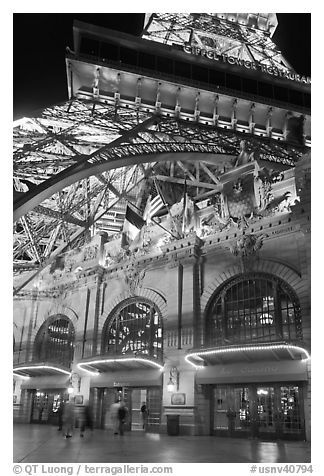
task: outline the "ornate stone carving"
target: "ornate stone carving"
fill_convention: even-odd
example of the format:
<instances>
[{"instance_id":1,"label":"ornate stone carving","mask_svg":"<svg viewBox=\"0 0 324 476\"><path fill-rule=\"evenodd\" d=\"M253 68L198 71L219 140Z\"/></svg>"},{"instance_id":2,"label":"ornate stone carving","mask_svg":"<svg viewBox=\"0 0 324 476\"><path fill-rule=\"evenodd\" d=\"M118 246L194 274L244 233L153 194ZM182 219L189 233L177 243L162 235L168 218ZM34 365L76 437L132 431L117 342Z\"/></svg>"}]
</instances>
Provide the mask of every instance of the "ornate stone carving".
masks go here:
<instances>
[{"instance_id":1,"label":"ornate stone carving","mask_svg":"<svg viewBox=\"0 0 324 476\"><path fill-rule=\"evenodd\" d=\"M144 278L146 273L145 269L141 269L137 268L135 263L132 263L131 267L126 269L124 272L124 275L125 283L131 295L135 295L137 289L142 287Z\"/></svg>"},{"instance_id":2,"label":"ornate stone carving","mask_svg":"<svg viewBox=\"0 0 324 476\"><path fill-rule=\"evenodd\" d=\"M243 257L247 257L253 255L262 247L264 238L269 235L260 234L262 235L248 234L244 234L237 239L234 245L230 247L231 252L236 256Z\"/></svg>"},{"instance_id":3,"label":"ornate stone carving","mask_svg":"<svg viewBox=\"0 0 324 476\"><path fill-rule=\"evenodd\" d=\"M98 245L93 245L91 246L87 246L84 250L83 257L83 261L89 261L97 258L99 248Z\"/></svg>"},{"instance_id":4,"label":"ornate stone carving","mask_svg":"<svg viewBox=\"0 0 324 476\"><path fill-rule=\"evenodd\" d=\"M254 151L248 151L247 148L246 141L242 140L240 143L240 150L239 154L235 160L234 164L234 167L238 167L247 163L254 161Z\"/></svg>"},{"instance_id":5,"label":"ornate stone carving","mask_svg":"<svg viewBox=\"0 0 324 476\"><path fill-rule=\"evenodd\" d=\"M77 391L77 393L80 393L81 383L81 379L80 375L76 372L72 372L71 377L71 381L73 388L75 388Z\"/></svg>"},{"instance_id":6,"label":"ornate stone carving","mask_svg":"<svg viewBox=\"0 0 324 476\"><path fill-rule=\"evenodd\" d=\"M263 234L257 235L250 233L252 234L244 234L235 241L235 243L228 248L232 254L240 259L243 270L246 270L253 267L253 263L257 253L263 245L263 240L269 235Z\"/></svg>"},{"instance_id":7,"label":"ornate stone carving","mask_svg":"<svg viewBox=\"0 0 324 476\"><path fill-rule=\"evenodd\" d=\"M216 210L215 210L214 214L207 217L207 219L203 220L200 232L200 237L203 238L207 236L215 234L232 228L236 228L242 231L246 230L249 226L259 220L260 218L259 216L252 213L249 217L241 216L237 218L230 217L226 218L222 218Z\"/></svg>"},{"instance_id":8,"label":"ornate stone carving","mask_svg":"<svg viewBox=\"0 0 324 476\"><path fill-rule=\"evenodd\" d=\"M67 272L71 272L73 268L76 263L76 259L72 259L72 257L68 255L65 260L65 264L64 271Z\"/></svg>"}]
</instances>

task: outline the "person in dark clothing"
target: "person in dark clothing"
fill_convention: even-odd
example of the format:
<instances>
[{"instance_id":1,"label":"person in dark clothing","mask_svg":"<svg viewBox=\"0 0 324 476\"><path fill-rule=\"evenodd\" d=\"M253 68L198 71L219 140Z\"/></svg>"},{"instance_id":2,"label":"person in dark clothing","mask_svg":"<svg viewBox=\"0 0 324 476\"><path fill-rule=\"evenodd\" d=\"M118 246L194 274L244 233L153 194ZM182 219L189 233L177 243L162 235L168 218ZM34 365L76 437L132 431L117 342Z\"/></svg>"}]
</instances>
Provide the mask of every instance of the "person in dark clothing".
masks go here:
<instances>
[{"instance_id":1,"label":"person in dark clothing","mask_svg":"<svg viewBox=\"0 0 324 476\"><path fill-rule=\"evenodd\" d=\"M114 435L117 435L119 430L119 425L118 412L120 405L118 401L117 401L111 405L110 410L110 416L113 429Z\"/></svg>"},{"instance_id":2,"label":"person in dark clothing","mask_svg":"<svg viewBox=\"0 0 324 476\"><path fill-rule=\"evenodd\" d=\"M118 415L119 429L119 434L122 436L124 433L124 426L127 416L127 407L126 407L124 402L122 400L118 409L117 417Z\"/></svg>"},{"instance_id":3,"label":"person in dark clothing","mask_svg":"<svg viewBox=\"0 0 324 476\"><path fill-rule=\"evenodd\" d=\"M75 414L75 410L74 401L71 399L65 403L64 408L63 416L63 420L64 438L68 438L72 437L72 434L74 426Z\"/></svg>"},{"instance_id":4,"label":"person in dark clothing","mask_svg":"<svg viewBox=\"0 0 324 476\"><path fill-rule=\"evenodd\" d=\"M61 431L63 427L63 420L64 406L64 402L62 399L61 401L57 411L58 417L58 431Z\"/></svg>"},{"instance_id":5,"label":"person in dark clothing","mask_svg":"<svg viewBox=\"0 0 324 476\"><path fill-rule=\"evenodd\" d=\"M84 406L82 417L81 415L80 433L80 437L83 437L86 427L88 427L92 432L93 430L93 424L91 410L89 403Z\"/></svg>"},{"instance_id":6,"label":"person in dark clothing","mask_svg":"<svg viewBox=\"0 0 324 476\"><path fill-rule=\"evenodd\" d=\"M143 429L146 429L147 426L148 416L149 413L147 407L146 402L143 402L140 410L141 412L142 417Z\"/></svg>"}]
</instances>

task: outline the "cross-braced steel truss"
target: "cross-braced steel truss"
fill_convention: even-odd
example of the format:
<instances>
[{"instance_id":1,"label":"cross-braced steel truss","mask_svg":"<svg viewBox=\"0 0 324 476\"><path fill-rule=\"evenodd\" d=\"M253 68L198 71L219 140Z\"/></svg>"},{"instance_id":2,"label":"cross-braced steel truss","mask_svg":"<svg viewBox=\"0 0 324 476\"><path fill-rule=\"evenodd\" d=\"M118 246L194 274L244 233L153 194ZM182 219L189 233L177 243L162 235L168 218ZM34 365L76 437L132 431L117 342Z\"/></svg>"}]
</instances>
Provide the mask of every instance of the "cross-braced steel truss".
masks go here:
<instances>
[{"instance_id":1,"label":"cross-braced steel truss","mask_svg":"<svg viewBox=\"0 0 324 476\"><path fill-rule=\"evenodd\" d=\"M66 103L45 109L40 115L18 121L14 128L14 267L16 273L37 272L45 267L60 253L87 240L93 231L104 229L110 235L121 232L127 203L131 202L142 211L154 176L157 180L168 182L173 187L182 186L186 180L189 195L196 200L219 190L219 176L233 167L233 161L241 151L243 140L245 150L257 158L268 161L270 168L278 164L287 168L294 165L301 155L302 150L277 141L196 123L190 123L152 113L143 112L136 107L118 107L97 103L95 108L92 101L72 100Z\"/></svg>"},{"instance_id":2,"label":"cross-braced steel truss","mask_svg":"<svg viewBox=\"0 0 324 476\"><path fill-rule=\"evenodd\" d=\"M260 18L254 14L223 14L223 17L218 14L159 13L153 15L143 34L143 38L170 45L175 44L182 46L189 43L202 48L212 48L220 55L228 55L243 60L254 61L269 67L275 67L284 71L293 71L293 69L285 59L271 38L269 32L266 27L269 20L266 13ZM262 22L263 29L256 27Z\"/></svg>"}]
</instances>

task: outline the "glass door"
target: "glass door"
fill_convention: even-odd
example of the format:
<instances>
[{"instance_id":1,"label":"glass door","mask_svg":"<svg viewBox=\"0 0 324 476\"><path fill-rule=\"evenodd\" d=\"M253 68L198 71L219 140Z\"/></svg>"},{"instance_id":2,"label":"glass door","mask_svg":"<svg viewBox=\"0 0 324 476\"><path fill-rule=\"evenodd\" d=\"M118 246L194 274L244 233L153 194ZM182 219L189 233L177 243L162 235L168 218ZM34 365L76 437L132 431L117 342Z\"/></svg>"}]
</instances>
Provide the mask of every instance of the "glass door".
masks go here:
<instances>
[{"instance_id":1,"label":"glass door","mask_svg":"<svg viewBox=\"0 0 324 476\"><path fill-rule=\"evenodd\" d=\"M160 429L161 418L162 400L162 391L161 387L147 387L147 407L148 413L147 428L146 426L147 431L159 433Z\"/></svg>"},{"instance_id":2,"label":"glass door","mask_svg":"<svg viewBox=\"0 0 324 476\"><path fill-rule=\"evenodd\" d=\"M35 391L33 395L32 409L31 420L32 423L47 423L48 411L49 406L48 397L47 393L46 393L42 391Z\"/></svg>"},{"instance_id":3,"label":"glass door","mask_svg":"<svg viewBox=\"0 0 324 476\"><path fill-rule=\"evenodd\" d=\"M211 405L211 423L212 433L221 436L251 436L266 439L303 439L305 435L305 426L303 408L303 389L301 385L276 383L267 383L263 385L254 384L242 385L221 385L214 387Z\"/></svg>"},{"instance_id":4,"label":"glass door","mask_svg":"<svg viewBox=\"0 0 324 476\"><path fill-rule=\"evenodd\" d=\"M111 412L111 408L112 404L116 402L117 398L115 389L107 388L100 388L98 396L99 403L97 411L97 419L95 415L95 419L98 426L103 429L113 429L113 418ZM92 397L92 393L90 393L90 397Z\"/></svg>"},{"instance_id":5,"label":"glass door","mask_svg":"<svg viewBox=\"0 0 324 476\"><path fill-rule=\"evenodd\" d=\"M213 407L214 407L212 427L215 434L220 434L228 432L228 421L226 413L229 406L230 396L230 387L226 386L218 386L214 388L213 401Z\"/></svg>"},{"instance_id":6,"label":"glass door","mask_svg":"<svg viewBox=\"0 0 324 476\"><path fill-rule=\"evenodd\" d=\"M90 399L93 403L93 408L96 421L100 428L111 429L113 428L112 405L117 402L123 401L128 410L128 417L124 426L125 431L129 431L131 429L132 419L132 408L131 389L124 387L115 387L113 388L92 388L90 392ZM94 394L98 395L96 398Z\"/></svg>"},{"instance_id":7,"label":"glass door","mask_svg":"<svg viewBox=\"0 0 324 476\"><path fill-rule=\"evenodd\" d=\"M259 385L256 389L256 418L257 432L259 436L267 437L268 436L273 437L277 430L276 423L275 415L276 411L275 392L275 388L272 386L265 386L259 387Z\"/></svg>"},{"instance_id":8,"label":"glass door","mask_svg":"<svg viewBox=\"0 0 324 476\"><path fill-rule=\"evenodd\" d=\"M130 412L130 429L133 431L140 431L159 432L160 430L162 395L161 388L157 387L149 387L147 388L129 388L125 389L124 396L127 392L128 397L125 398L125 402ZM144 429L143 426L143 419L141 409L144 402L146 405L148 412L147 420Z\"/></svg>"},{"instance_id":9,"label":"glass door","mask_svg":"<svg viewBox=\"0 0 324 476\"><path fill-rule=\"evenodd\" d=\"M251 423L250 408L250 393L248 387L235 386L219 386L214 388L213 405L214 409L213 416L213 432L220 435L225 434L232 436L236 436L245 435L250 432Z\"/></svg>"},{"instance_id":10,"label":"glass door","mask_svg":"<svg viewBox=\"0 0 324 476\"><path fill-rule=\"evenodd\" d=\"M32 407L31 419L31 423L49 423L54 425L58 425L58 410L63 401L66 396L64 392L59 390L57 391L44 391L41 390L33 392Z\"/></svg>"},{"instance_id":11,"label":"glass door","mask_svg":"<svg viewBox=\"0 0 324 476\"><path fill-rule=\"evenodd\" d=\"M279 390L280 416L280 429L283 438L287 438L287 437L300 439L304 437L304 420L303 407L301 404L302 400L302 388L294 385L288 385L284 386L280 386Z\"/></svg>"},{"instance_id":12,"label":"glass door","mask_svg":"<svg viewBox=\"0 0 324 476\"><path fill-rule=\"evenodd\" d=\"M131 421L132 421L131 428L132 431L144 431L143 422L141 411L141 407L143 402L146 402L147 398L147 389L135 388L133 389L132 390L132 405L131 414L132 412Z\"/></svg>"}]
</instances>

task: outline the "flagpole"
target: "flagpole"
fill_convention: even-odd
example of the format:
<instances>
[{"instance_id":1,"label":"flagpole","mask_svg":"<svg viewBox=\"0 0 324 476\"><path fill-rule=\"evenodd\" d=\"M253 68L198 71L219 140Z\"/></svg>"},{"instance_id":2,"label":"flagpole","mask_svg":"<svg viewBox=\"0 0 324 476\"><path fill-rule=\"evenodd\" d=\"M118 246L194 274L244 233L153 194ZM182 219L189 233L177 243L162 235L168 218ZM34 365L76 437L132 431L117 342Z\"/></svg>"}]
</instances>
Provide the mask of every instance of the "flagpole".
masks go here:
<instances>
[{"instance_id":1,"label":"flagpole","mask_svg":"<svg viewBox=\"0 0 324 476\"><path fill-rule=\"evenodd\" d=\"M186 232L185 231L185 227L186 223L185 224L186 219L185 214L186 210L187 192L187 182L186 184L187 179L185 175L184 189L183 204L183 212L182 229L182 233Z\"/></svg>"},{"instance_id":2,"label":"flagpole","mask_svg":"<svg viewBox=\"0 0 324 476\"><path fill-rule=\"evenodd\" d=\"M175 236L175 235L165 228L159 223L154 220L154 218L151 218L151 221L157 225L172 236L173 238L177 239L179 238ZM129 204L132 206L142 213L142 211L136 206L131 203Z\"/></svg>"}]
</instances>

